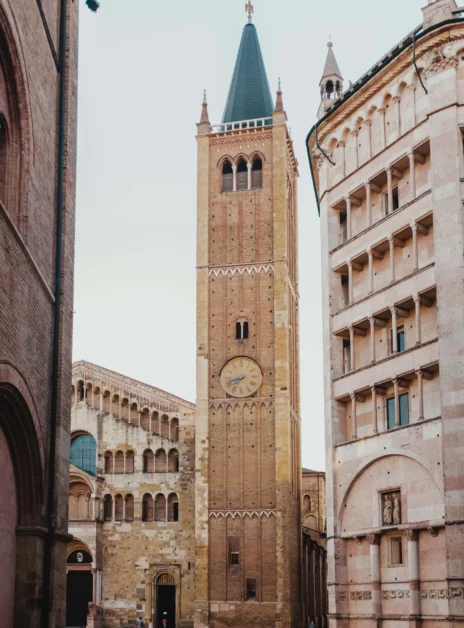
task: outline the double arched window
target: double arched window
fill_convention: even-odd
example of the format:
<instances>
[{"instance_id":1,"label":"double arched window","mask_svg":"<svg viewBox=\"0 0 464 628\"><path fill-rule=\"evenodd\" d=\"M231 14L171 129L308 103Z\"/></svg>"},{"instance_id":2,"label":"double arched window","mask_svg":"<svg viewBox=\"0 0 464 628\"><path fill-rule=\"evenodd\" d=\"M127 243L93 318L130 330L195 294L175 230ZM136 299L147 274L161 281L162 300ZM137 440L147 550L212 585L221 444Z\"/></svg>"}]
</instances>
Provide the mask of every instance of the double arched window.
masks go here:
<instances>
[{"instance_id":1,"label":"double arched window","mask_svg":"<svg viewBox=\"0 0 464 628\"><path fill-rule=\"evenodd\" d=\"M95 476L96 474L96 442L94 437L89 434L82 434L75 437L71 442L70 459L70 463L89 474Z\"/></svg>"},{"instance_id":2,"label":"double arched window","mask_svg":"<svg viewBox=\"0 0 464 628\"><path fill-rule=\"evenodd\" d=\"M236 326L236 340L245 340L249 338L249 325L248 321L237 321Z\"/></svg>"}]
</instances>

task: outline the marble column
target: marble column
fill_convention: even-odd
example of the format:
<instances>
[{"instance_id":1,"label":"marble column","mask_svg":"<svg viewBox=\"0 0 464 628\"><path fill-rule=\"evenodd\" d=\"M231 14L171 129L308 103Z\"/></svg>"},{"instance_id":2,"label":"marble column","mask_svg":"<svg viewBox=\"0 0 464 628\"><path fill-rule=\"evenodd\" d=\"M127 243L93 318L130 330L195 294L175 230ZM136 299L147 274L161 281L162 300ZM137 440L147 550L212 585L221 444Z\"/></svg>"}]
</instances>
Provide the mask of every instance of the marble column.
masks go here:
<instances>
[{"instance_id":1,"label":"marble column","mask_svg":"<svg viewBox=\"0 0 464 628\"><path fill-rule=\"evenodd\" d=\"M420 615L420 579L419 560L418 533L413 530L406 530L406 536L408 543L408 564L410 595L410 615L415 616Z\"/></svg>"},{"instance_id":2,"label":"marble column","mask_svg":"<svg viewBox=\"0 0 464 628\"><path fill-rule=\"evenodd\" d=\"M369 281L368 288L370 294L372 294L374 290L374 270L373 257L373 253L372 249L368 249L367 251L368 257L368 277Z\"/></svg>"},{"instance_id":3,"label":"marble column","mask_svg":"<svg viewBox=\"0 0 464 628\"><path fill-rule=\"evenodd\" d=\"M237 190L237 166L235 165L232 166L233 174L233 192L236 192Z\"/></svg>"},{"instance_id":4,"label":"marble column","mask_svg":"<svg viewBox=\"0 0 464 628\"><path fill-rule=\"evenodd\" d=\"M399 392L399 384L397 379L396 378L393 380L394 388L395 410L395 425L396 427L400 426L400 413Z\"/></svg>"},{"instance_id":5,"label":"marble column","mask_svg":"<svg viewBox=\"0 0 464 628\"><path fill-rule=\"evenodd\" d=\"M393 213L393 176L392 171L390 167L389 166L386 170L387 176L388 198L388 209L387 213L389 214Z\"/></svg>"},{"instance_id":6,"label":"marble column","mask_svg":"<svg viewBox=\"0 0 464 628\"><path fill-rule=\"evenodd\" d=\"M251 190L252 188L252 164L250 163L247 164L248 174L248 190Z\"/></svg>"},{"instance_id":7,"label":"marble column","mask_svg":"<svg viewBox=\"0 0 464 628\"><path fill-rule=\"evenodd\" d=\"M352 408L351 407L352 416L351 427L352 435L352 440L356 440L357 438L357 427L356 410L357 412L356 403L356 396L355 392L350 394L351 398L351 402Z\"/></svg>"},{"instance_id":8,"label":"marble column","mask_svg":"<svg viewBox=\"0 0 464 628\"><path fill-rule=\"evenodd\" d=\"M371 386L372 400L372 413L373 429L373 433L376 434L378 433L378 420L377 397L377 390L375 386L373 386L372 388Z\"/></svg>"},{"instance_id":9,"label":"marble column","mask_svg":"<svg viewBox=\"0 0 464 628\"><path fill-rule=\"evenodd\" d=\"M380 557L380 539L379 535L373 534L369 534L367 538L370 548L370 574L372 597L371 613L376 616L380 616L382 611L381 606L381 580Z\"/></svg>"},{"instance_id":10,"label":"marble column","mask_svg":"<svg viewBox=\"0 0 464 628\"><path fill-rule=\"evenodd\" d=\"M415 199L416 197L416 188L415 165L415 156L413 151L412 150L409 154L410 172L410 199L411 201Z\"/></svg>"},{"instance_id":11,"label":"marble column","mask_svg":"<svg viewBox=\"0 0 464 628\"><path fill-rule=\"evenodd\" d=\"M389 240L390 260L390 261L391 284L395 282L395 245L393 236L391 236L387 239Z\"/></svg>"},{"instance_id":12,"label":"marble column","mask_svg":"<svg viewBox=\"0 0 464 628\"><path fill-rule=\"evenodd\" d=\"M416 338L416 345L421 345L421 300L419 295L414 296L415 308L415 316Z\"/></svg>"},{"instance_id":13,"label":"marble column","mask_svg":"<svg viewBox=\"0 0 464 628\"><path fill-rule=\"evenodd\" d=\"M355 369L355 339L354 328L350 326L349 330L350 336L350 371L354 371Z\"/></svg>"},{"instance_id":14,"label":"marble column","mask_svg":"<svg viewBox=\"0 0 464 628\"><path fill-rule=\"evenodd\" d=\"M375 320L374 316L369 318L370 328L370 342L371 364L374 364L376 360L375 345Z\"/></svg>"},{"instance_id":15,"label":"marble column","mask_svg":"<svg viewBox=\"0 0 464 628\"><path fill-rule=\"evenodd\" d=\"M347 240L351 239L352 235L352 231L351 210L351 199L350 197L346 197L346 209L347 231Z\"/></svg>"}]
</instances>

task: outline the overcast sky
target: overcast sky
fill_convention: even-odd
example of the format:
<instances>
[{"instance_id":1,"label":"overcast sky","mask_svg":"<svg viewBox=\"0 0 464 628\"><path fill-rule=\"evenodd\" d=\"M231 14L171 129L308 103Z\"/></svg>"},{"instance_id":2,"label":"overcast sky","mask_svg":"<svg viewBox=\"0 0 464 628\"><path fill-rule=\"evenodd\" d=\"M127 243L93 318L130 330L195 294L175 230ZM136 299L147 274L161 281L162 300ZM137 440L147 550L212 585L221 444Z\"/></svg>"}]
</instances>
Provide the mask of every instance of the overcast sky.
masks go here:
<instances>
[{"instance_id":1,"label":"overcast sky","mask_svg":"<svg viewBox=\"0 0 464 628\"><path fill-rule=\"evenodd\" d=\"M74 359L85 359L195 401L195 294L196 158L195 123L199 121L203 89L207 88L211 123L220 123L246 16L244 0L101 0L101 8L96 15L87 10L82 0L80 29L79 126ZM300 166L299 196L301 327L302 451L304 467L325 469L323 400L319 223L305 150L305 138L314 121L319 102L318 86L325 60L329 35L347 87L349 79L353 82L421 21L421 10L427 0L329 0L255 0L255 18L272 92L276 91L278 76L282 77L284 100Z\"/></svg>"}]
</instances>

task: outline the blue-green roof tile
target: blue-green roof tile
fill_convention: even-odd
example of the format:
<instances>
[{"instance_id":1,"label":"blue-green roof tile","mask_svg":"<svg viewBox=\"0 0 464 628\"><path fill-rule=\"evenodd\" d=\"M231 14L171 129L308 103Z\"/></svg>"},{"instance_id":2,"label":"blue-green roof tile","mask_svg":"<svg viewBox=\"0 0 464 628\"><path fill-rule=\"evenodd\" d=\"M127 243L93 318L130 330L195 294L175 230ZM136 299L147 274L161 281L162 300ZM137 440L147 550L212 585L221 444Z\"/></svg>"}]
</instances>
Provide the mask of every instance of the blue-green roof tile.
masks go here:
<instances>
[{"instance_id":1,"label":"blue-green roof tile","mask_svg":"<svg viewBox=\"0 0 464 628\"><path fill-rule=\"evenodd\" d=\"M234 72L223 117L222 123L236 122L269 117L273 114L274 107L263 58L255 25L249 22L244 28Z\"/></svg>"}]
</instances>

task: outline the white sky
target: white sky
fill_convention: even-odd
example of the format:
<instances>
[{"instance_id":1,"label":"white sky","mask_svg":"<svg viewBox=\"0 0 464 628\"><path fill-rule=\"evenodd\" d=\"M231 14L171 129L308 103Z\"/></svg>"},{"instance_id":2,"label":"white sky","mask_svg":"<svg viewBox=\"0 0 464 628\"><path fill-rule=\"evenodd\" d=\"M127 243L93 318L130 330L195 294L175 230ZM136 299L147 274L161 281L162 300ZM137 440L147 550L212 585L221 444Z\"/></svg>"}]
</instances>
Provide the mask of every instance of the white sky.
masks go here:
<instances>
[{"instance_id":1,"label":"white sky","mask_svg":"<svg viewBox=\"0 0 464 628\"><path fill-rule=\"evenodd\" d=\"M101 0L101 9L95 16L81 1L78 174L74 360L85 359L195 401L195 336L196 124L200 117L203 89L207 88L211 123L220 123L245 19L244 0ZM255 20L273 94L281 75L285 104L300 166L299 200L300 247L302 438L303 465L317 470L325 467L322 373L321 305L319 223L305 149L305 137L315 120L319 99L318 85L325 60L329 34L347 87L349 79L353 82L420 22L426 0L333 0L319 3L314 0L255 0Z\"/></svg>"}]
</instances>

